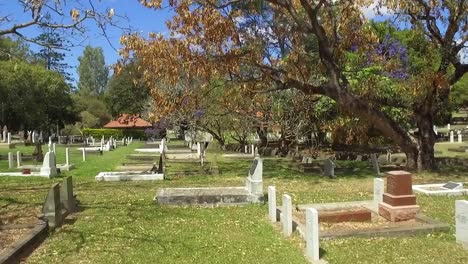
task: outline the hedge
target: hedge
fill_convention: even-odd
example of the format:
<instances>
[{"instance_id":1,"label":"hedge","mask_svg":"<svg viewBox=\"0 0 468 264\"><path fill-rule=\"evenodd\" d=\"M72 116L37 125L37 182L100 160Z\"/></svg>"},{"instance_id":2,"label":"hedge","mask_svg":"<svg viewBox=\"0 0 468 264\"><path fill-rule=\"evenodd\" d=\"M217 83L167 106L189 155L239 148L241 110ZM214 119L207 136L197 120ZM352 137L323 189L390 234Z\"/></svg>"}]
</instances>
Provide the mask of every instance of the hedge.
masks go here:
<instances>
[{"instance_id":1,"label":"hedge","mask_svg":"<svg viewBox=\"0 0 468 264\"><path fill-rule=\"evenodd\" d=\"M143 130L131 130L109 129L98 129L84 128L83 131L84 136L91 136L95 138L101 138L103 135L106 139L107 138L111 137L119 139L125 137L132 137L135 139L146 139L146 136Z\"/></svg>"}]
</instances>

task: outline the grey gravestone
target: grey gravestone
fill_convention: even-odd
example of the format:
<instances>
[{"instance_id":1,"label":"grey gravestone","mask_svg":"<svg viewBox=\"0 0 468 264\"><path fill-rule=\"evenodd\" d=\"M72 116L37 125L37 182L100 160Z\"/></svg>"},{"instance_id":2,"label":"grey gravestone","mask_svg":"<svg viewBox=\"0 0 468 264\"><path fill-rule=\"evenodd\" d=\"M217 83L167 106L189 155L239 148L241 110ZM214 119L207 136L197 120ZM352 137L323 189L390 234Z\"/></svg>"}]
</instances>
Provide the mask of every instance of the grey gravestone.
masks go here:
<instances>
[{"instance_id":1,"label":"grey gravestone","mask_svg":"<svg viewBox=\"0 0 468 264\"><path fill-rule=\"evenodd\" d=\"M73 186L72 177L70 176L64 179L60 187L60 200L62 204L63 208L65 208L66 209L68 213L72 213L76 211L76 203L73 192Z\"/></svg>"},{"instance_id":2,"label":"grey gravestone","mask_svg":"<svg viewBox=\"0 0 468 264\"><path fill-rule=\"evenodd\" d=\"M375 153L374 153L372 154L371 155L371 160L374 170L378 176L380 174L380 170L378 161L377 157Z\"/></svg>"},{"instance_id":3,"label":"grey gravestone","mask_svg":"<svg viewBox=\"0 0 468 264\"><path fill-rule=\"evenodd\" d=\"M445 184L441 187L445 189L455 190L459 190L463 189L463 184L461 183L449 182Z\"/></svg>"},{"instance_id":4,"label":"grey gravestone","mask_svg":"<svg viewBox=\"0 0 468 264\"><path fill-rule=\"evenodd\" d=\"M336 164L329 158L324 161L324 175L329 177L332 178L336 178L334 171Z\"/></svg>"},{"instance_id":5,"label":"grey gravestone","mask_svg":"<svg viewBox=\"0 0 468 264\"><path fill-rule=\"evenodd\" d=\"M36 143L34 152L33 152L32 156L34 156L37 163L38 162L42 162L44 158L43 152L42 149L42 145L40 143Z\"/></svg>"},{"instance_id":6,"label":"grey gravestone","mask_svg":"<svg viewBox=\"0 0 468 264\"><path fill-rule=\"evenodd\" d=\"M50 188L46 198L42 209L42 213L45 219L50 227L57 227L61 226L62 222L62 218L61 211L62 208L60 200L60 187L58 183L56 183Z\"/></svg>"},{"instance_id":7,"label":"grey gravestone","mask_svg":"<svg viewBox=\"0 0 468 264\"><path fill-rule=\"evenodd\" d=\"M458 200L455 202L456 234L456 241L461 244L466 248L468 249L468 201L462 200Z\"/></svg>"},{"instance_id":8,"label":"grey gravestone","mask_svg":"<svg viewBox=\"0 0 468 264\"><path fill-rule=\"evenodd\" d=\"M249 171L249 174L246 181L246 186L249 193L255 196L263 196L263 161L260 157L256 157Z\"/></svg>"},{"instance_id":9,"label":"grey gravestone","mask_svg":"<svg viewBox=\"0 0 468 264\"><path fill-rule=\"evenodd\" d=\"M57 174L56 162L55 157L55 153L50 151L48 152L47 152L44 158L43 164L40 170L40 172L42 175L46 175L50 177L56 176Z\"/></svg>"}]
</instances>

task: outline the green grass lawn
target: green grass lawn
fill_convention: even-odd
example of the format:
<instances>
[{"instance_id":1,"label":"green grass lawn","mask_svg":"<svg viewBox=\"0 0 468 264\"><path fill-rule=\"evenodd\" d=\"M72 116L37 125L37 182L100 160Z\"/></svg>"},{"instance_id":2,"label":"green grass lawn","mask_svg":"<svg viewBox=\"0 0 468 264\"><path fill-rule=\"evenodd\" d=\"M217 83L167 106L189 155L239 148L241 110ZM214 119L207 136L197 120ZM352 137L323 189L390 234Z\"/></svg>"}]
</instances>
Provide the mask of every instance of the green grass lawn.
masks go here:
<instances>
[{"instance_id":1,"label":"green grass lawn","mask_svg":"<svg viewBox=\"0 0 468 264\"><path fill-rule=\"evenodd\" d=\"M122 147L101 156L96 155L88 156L87 162L83 163L79 152L73 154L72 160L78 168L64 174L74 176L75 190L80 202L80 210L62 227L53 232L25 262L32 263L307 263L302 252L303 243L296 234L292 238L284 239L278 227L270 225L267 219L267 206L263 204L240 207L203 208L160 206L153 202L156 191L163 187L216 186L242 186L251 163L247 160L224 159L218 152L210 150L208 160L216 160L221 172L219 176L200 175L157 182L94 182L94 176L101 171L110 171L126 160L125 156L143 144L138 142L128 147ZM418 202L426 214L451 226L450 232L403 238L351 238L320 242L325 259L333 263L468 263L468 251L464 251L455 243L454 230L454 200L468 197L431 197L418 195ZM373 172L365 168L355 173L348 173L334 180L315 175L307 175L287 168L288 161L281 159L265 159L264 164L264 188L275 184L279 203L283 193L291 194L294 204L362 200L371 199ZM5 221L5 215L13 219L26 219L33 212L38 212L50 185L62 178L50 179L19 177L0 177L0 221ZM468 182L468 174L462 170L455 173L423 173L415 175L414 182L426 182L454 180ZM8 165L5 161L0 161L0 171L4 171ZM17 147L30 155L33 148ZM58 163L64 149L58 148ZM169 166L167 170L178 170L180 166Z\"/></svg>"}]
</instances>

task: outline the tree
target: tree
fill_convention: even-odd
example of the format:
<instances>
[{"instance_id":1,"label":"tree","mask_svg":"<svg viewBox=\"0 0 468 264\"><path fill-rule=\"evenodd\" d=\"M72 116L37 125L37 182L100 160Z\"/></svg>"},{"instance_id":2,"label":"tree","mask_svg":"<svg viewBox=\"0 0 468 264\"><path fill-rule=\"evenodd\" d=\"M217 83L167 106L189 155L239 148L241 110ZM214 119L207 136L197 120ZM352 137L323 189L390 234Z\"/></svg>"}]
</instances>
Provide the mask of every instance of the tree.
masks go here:
<instances>
[{"instance_id":1,"label":"tree","mask_svg":"<svg viewBox=\"0 0 468 264\"><path fill-rule=\"evenodd\" d=\"M106 91L106 101L112 115L115 116L125 113L130 114L141 114L145 108L146 105L149 98L149 90L143 81L142 83L141 75L137 69L137 63L133 63L128 65L118 73L114 74L109 81Z\"/></svg>"},{"instance_id":2,"label":"tree","mask_svg":"<svg viewBox=\"0 0 468 264\"><path fill-rule=\"evenodd\" d=\"M109 70L106 66L102 48L98 47L94 48L88 45L86 46L82 56L81 55L78 59L80 63L78 67L79 80L78 85L79 93L86 96L100 96L104 95L105 90L108 80Z\"/></svg>"},{"instance_id":3,"label":"tree","mask_svg":"<svg viewBox=\"0 0 468 264\"><path fill-rule=\"evenodd\" d=\"M30 29L47 28L56 30L60 30L60 35L66 35L73 36L77 34L83 36L86 31L86 23L89 21L93 22L102 32L106 37L106 26L111 26L125 29L118 25L121 24L120 20L126 20L126 18L115 14L114 9L100 10L96 8L91 1L83 1L79 0L70 2L65 0L16 0L18 8L24 10L25 16L19 16L25 20L18 21L17 18L12 16L7 8L0 9L0 37L9 35L15 36L24 41L51 48L58 47L53 43L49 42L31 34L31 30L26 35L26 29Z\"/></svg>"},{"instance_id":4,"label":"tree","mask_svg":"<svg viewBox=\"0 0 468 264\"><path fill-rule=\"evenodd\" d=\"M29 47L19 40L14 40L8 37L1 37L0 35L0 61L13 60L23 60L27 58L29 53Z\"/></svg>"},{"instance_id":5,"label":"tree","mask_svg":"<svg viewBox=\"0 0 468 264\"><path fill-rule=\"evenodd\" d=\"M72 98L74 102L76 111L80 114L81 122L80 126L84 128L97 128L103 126L111 120L111 116L108 109L106 104L100 99L94 96L87 96L79 94L74 94Z\"/></svg>"},{"instance_id":6,"label":"tree","mask_svg":"<svg viewBox=\"0 0 468 264\"><path fill-rule=\"evenodd\" d=\"M61 75L55 72L49 71L38 65L32 65L26 62L18 61L0 61L0 95L0 123L13 130L24 129L54 129L58 126L61 127L76 120L76 114L73 108L73 103L70 96L70 88Z\"/></svg>"},{"instance_id":7,"label":"tree","mask_svg":"<svg viewBox=\"0 0 468 264\"><path fill-rule=\"evenodd\" d=\"M44 64L46 69L58 72L69 82L73 81L71 74L67 70L71 68L68 64L64 62L65 57L65 53L59 51L62 50L66 51L68 46L70 45L68 41L64 40L64 38L50 28L46 28L42 34L37 37L37 41L47 44L42 47L37 55Z\"/></svg>"},{"instance_id":8,"label":"tree","mask_svg":"<svg viewBox=\"0 0 468 264\"><path fill-rule=\"evenodd\" d=\"M262 90L271 89L297 89L308 95L319 94L333 99L342 113L364 119L397 145L407 154L409 167L431 169L435 168L433 147L435 137L432 127L436 115L447 101L451 86L467 72L468 66L461 63L457 54L466 45L467 17L467 4L465 0L435 1L382 1L390 10L396 10L416 29L423 34L441 54L441 59L435 71L427 69L425 76L410 78L407 82L418 86L405 90L409 94L413 92L414 106L408 109L415 120L419 133L413 135L386 110L395 102L381 100L389 97L372 96L362 96L363 87L356 88L350 80L350 71L347 60L348 52L358 47L361 51L374 49L385 41L378 38L362 15L361 8L374 1L356 1L351 4L345 0L329 1L281 1L273 0L257 1L174 1L170 2L177 14L167 24L172 36L177 34L178 38L164 38L159 34L152 34L147 40L137 34L123 36L124 49L121 53L126 59L132 55L140 60L145 69L144 78L154 91L160 88L155 86L154 80L164 80L169 83L175 83L181 71L188 73L191 77L207 80L221 77L241 84L250 89ZM385 62L386 54L376 52L375 57L381 57L378 70L367 71L368 75L381 78L385 72L393 72L395 65ZM155 0L142 2L146 7L159 8L162 1ZM251 74L245 74L245 67L252 69ZM393 81L399 76L385 76Z\"/></svg>"}]
</instances>

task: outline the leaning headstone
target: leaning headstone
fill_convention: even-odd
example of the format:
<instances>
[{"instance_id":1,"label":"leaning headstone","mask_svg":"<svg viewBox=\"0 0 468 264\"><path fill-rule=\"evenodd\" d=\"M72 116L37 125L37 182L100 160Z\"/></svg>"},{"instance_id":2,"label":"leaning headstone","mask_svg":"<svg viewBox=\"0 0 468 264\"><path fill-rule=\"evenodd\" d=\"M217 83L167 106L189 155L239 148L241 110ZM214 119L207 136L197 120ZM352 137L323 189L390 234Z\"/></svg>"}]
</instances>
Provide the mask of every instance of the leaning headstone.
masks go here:
<instances>
[{"instance_id":1,"label":"leaning headstone","mask_svg":"<svg viewBox=\"0 0 468 264\"><path fill-rule=\"evenodd\" d=\"M66 209L68 213L72 213L76 211L76 204L73 192L73 186L72 177L70 176L64 179L60 187L60 200L62 204L63 208L65 208Z\"/></svg>"},{"instance_id":2,"label":"leaning headstone","mask_svg":"<svg viewBox=\"0 0 468 264\"><path fill-rule=\"evenodd\" d=\"M50 188L48 193L44 204L42 209L42 213L49 226L53 228L61 226L62 222L62 216L61 212L62 208L60 200L60 187L58 183L56 183Z\"/></svg>"},{"instance_id":3,"label":"leaning headstone","mask_svg":"<svg viewBox=\"0 0 468 264\"><path fill-rule=\"evenodd\" d=\"M454 143L454 132L452 131L450 131L450 143Z\"/></svg>"},{"instance_id":4,"label":"leaning headstone","mask_svg":"<svg viewBox=\"0 0 468 264\"><path fill-rule=\"evenodd\" d=\"M384 180L380 178L374 178L374 183L373 198L374 204L378 206L379 204L379 203L383 202L384 184Z\"/></svg>"},{"instance_id":5,"label":"leaning headstone","mask_svg":"<svg viewBox=\"0 0 468 264\"><path fill-rule=\"evenodd\" d=\"M17 166L18 168L22 166L22 159L21 152L19 151L17 151Z\"/></svg>"},{"instance_id":6,"label":"leaning headstone","mask_svg":"<svg viewBox=\"0 0 468 264\"><path fill-rule=\"evenodd\" d=\"M306 230L305 234L306 246L306 256L313 262L319 260L319 231L320 231L318 219L318 211L314 208L306 208Z\"/></svg>"},{"instance_id":7,"label":"leaning headstone","mask_svg":"<svg viewBox=\"0 0 468 264\"><path fill-rule=\"evenodd\" d=\"M378 161L377 156L375 153L372 153L371 156L371 160L374 170L378 176L380 174L380 170Z\"/></svg>"},{"instance_id":8,"label":"leaning headstone","mask_svg":"<svg viewBox=\"0 0 468 264\"><path fill-rule=\"evenodd\" d=\"M283 232L286 236L290 236L292 233L292 200L290 196L286 194L284 194L282 200L282 215L281 219L283 228Z\"/></svg>"},{"instance_id":9,"label":"leaning headstone","mask_svg":"<svg viewBox=\"0 0 468 264\"><path fill-rule=\"evenodd\" d=\"M467 249L468 249L468 201L464 200L458 200L455 202L456 232L456 241L461 244L461 245Z\"/></svg>"},{"instance_id":10,"label":"leaning headstone","mask_svg":"<svg viewBox=\"0 0 468 264\"><path fill-rule=\"evenodd\" d=\"M268 189L268 202L269 214L269 218L271 222L276 222L277 218L276 200L276 190L274 186L269 186Z\"/></svg>"},{"instance_id":11,"label":"leaning headstone","mask_svg":"<svg viewBox=\"0 0 468 264\"><path fill-rule=\"evenodd\" d=\"M333 160L329 158L324 161L324 175L329 177L331 178L336 178L334 170L336 166L336 165Z\"/></svg>"},{"instance_id":12,"label":"leaning headstone","mask_svg":"<svg viewBox=\"0 0 468 264\"><path fill-rule=\"evenodd\" d=\"M9 152L8 153L8 163L9 169L13 169L14 167L13 153Z\"/></svg>"},{"instance_id":13,"label":"leaning headstone","mask_svg":"<svg viewBox=\"0 0 468 264\"><path fill-rule=\"evenodd\" d=\"M45 154L43 164L40 170L40 174L42 175L46 175L50 177L56 176L57 174L56 161L55 157L55 153L50 151Z\"/></svg>"}]
</instances>

